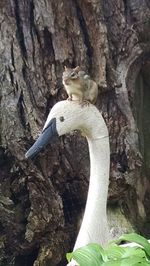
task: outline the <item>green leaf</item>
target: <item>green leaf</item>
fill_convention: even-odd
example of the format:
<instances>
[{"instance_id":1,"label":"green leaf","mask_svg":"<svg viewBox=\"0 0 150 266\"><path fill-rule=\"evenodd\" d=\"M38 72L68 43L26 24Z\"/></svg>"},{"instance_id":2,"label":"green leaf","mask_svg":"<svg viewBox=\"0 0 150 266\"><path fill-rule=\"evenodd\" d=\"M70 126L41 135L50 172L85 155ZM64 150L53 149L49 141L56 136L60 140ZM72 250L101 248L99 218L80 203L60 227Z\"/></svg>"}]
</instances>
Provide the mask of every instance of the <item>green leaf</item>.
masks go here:
<instances>
[{"instance_id":1,"label":"green leaf","mask_svg":"<svg viewBox=\"0 0 150 266\"><path fill-rule=\"evenodd\" d=\"M101 266L103 262L103 260L102 253L104 257L105 256L103 248L102 248L97 244L92 244L94 243L90 244L89 244L83 247L78 249L71 253L71 257L69 254L69 259L73 259L72 258L78 262L80 266Z\"/></svg>"},{"instance_id":2,"label":"green leaf","mask_svg":"<svg viewBox=\"0 0 150 266\"><path fill-rule=\"evenodd\" d=\"M128 265L133 266L140 264L139 265L139 266L142 265L143 266L143 263L146 263L146 259L144 258L132 256L131 257L123 259L122 260L121 264L119 265L122 266L130 266Z\"/></svg>"},{"instance_id":3,"label":"green leaf","mask_svg":"<svg viewBox=\"0 0 150 266\"><path fill-rule=\"evenodd\" d=\"M150 256L150 244L144 237L139 235L135 233L130 233L132 234L125 234L120 237L119 236L119 240L123 241L134 242L142 246L144 249L147 255Z\"/></svg>"},{"instance_id":4,"label":"green leaf","mask_svg":"<svg viewBox=\"0 0 150 266\"><path fill-rule=\"evenodd\" d=\"M141 263L137 263L133 266L150 266L150 263L146 261L144 262L144 260L141 265Z\"/></svg>"},{"instance_id":5,"label":"green leaf","mask_svg":"<svg viewBox=\"0 0 150 266\"><path fill-rule=\"evenodd\" d=\"M120 259L122 258L115 260L111 260L107 262L105 262L101 265L104 266L142 266L146 265L144 266L149 266L150 264L148 264L148 263L145 259L133 256L129 258Z\"/></svg>"},{"instance_id":6,"label":"green leaf","mask_svg":"<svg viewBox=\"0 0 150 266\"><path fill-rule=\"evenodd\" d=\"M115 244L111 244L109 245L105 248L105 252L107 256L108 259L115 259L122 258L122 257L126 251L124 250L126 249Z\"/></svg>"},{"instance_id":7,"label":"green leaf","mask_svg":"<svg viewBox=\"0 0 150 266\"><path fill-rule=\"evenodd\" d=\"M133 256L143 258L147 259L146 258L146 254L144 250L142 248L138 247L125 247L124 249L125 251L122 257L123 258L127 258Z\"/></svg>"},{"instance_id":8,"label":"green leaf","mask_svg":"<svg viewBox=\"0 0 150 266\"><path fill-rule=\"evenodd\" d=\"M105 262L101 265L104 266L120 266L121 264L121 260L112 260L110 261ZM128 264L128 266L129 266L129 265Z\"/></svg>"},{"instance_id":9,"label":"green leaf","mask_svg":"<svg viewBox=\"0 0 150 266\"><path fill-rule=\"evenodd\" d=\"M70 262L72 258L72 252L70 253L66 253L66 258L68 262Z\"/></svg>"}]
</instances>

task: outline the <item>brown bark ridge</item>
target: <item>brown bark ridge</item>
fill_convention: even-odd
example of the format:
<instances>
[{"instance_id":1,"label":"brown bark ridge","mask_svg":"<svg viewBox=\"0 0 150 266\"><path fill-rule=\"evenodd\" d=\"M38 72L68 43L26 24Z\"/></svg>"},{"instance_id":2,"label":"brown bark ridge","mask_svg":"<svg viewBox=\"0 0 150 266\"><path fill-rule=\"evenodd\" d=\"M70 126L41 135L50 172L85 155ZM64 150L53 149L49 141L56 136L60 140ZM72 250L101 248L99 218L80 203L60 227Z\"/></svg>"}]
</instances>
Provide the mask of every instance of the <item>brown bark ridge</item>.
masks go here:
<instances>
[{"instance_id":1,"label":"brown bark ridge","mask_svg":"<svg viewBox=\"0 0 150 266\"><path fill-rule=\"evenodd\" d=\"M149 113L150 109L149 77L150 67L150 5L149 0L69 0L25 0L0 0L0 7L0 148L0 265L15 266L29 266L64 265L65 252L70 250L73 246L81 213L85 205L88 184L89 168L89 160L86 140L77 133L62 138L48 146L46 150L31 162L26 160L24 156L25 152L33 143L37 137L52 106L58 101L66 98L61 79L64 65L73 67L79 65L91 75L99 85L99 97L96 105L102 112L109 129L111 149L111 173L108 206L114 214L114 209L119 208L119 213L129 221L133 228L149 236L148 223L150 219L150 213L149 209L150 199L149 193L150 189L149 175L150 151L149 131L150 125ZM120 216L116 214L116 224L119 223Z\"/></svg>"}]
</instances>

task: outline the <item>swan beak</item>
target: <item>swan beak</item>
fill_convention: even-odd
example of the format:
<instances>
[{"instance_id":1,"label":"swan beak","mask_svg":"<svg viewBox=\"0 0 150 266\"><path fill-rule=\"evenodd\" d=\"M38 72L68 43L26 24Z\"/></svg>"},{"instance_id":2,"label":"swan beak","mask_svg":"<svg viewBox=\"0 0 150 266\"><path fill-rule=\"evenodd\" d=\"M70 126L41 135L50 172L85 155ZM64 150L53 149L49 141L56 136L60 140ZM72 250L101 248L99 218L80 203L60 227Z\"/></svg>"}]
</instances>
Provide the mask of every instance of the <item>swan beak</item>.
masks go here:
<instances>
[{"instance_id":1,"label":"swan beak","mask_svg":"<svg viewBox=\"0 0 150 266\"><path fill-rule=\"evenodd\" d=\"M56 127L56 118L52 118L54 119L51 119L49 123L47 125L43 130L42 133L41 133L36 141L26 153L25 156L27 159L32 158L36 155L51 141L53 137L58 136L58 133Z\"/></svg>"}]
</instances>

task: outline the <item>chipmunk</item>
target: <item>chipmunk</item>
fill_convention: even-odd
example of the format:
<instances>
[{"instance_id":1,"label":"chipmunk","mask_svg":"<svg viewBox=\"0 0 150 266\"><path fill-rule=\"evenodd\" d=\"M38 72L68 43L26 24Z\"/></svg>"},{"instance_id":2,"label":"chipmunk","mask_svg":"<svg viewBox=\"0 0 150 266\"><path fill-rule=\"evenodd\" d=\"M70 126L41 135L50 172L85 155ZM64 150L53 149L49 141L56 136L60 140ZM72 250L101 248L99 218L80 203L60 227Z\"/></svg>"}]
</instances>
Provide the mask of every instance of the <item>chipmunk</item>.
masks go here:
<instances>
[{"instance_id":1,"label":"chipmunk","mask_svg":"<svg viewBox=\"0 0 150 266\"><path fill-rule=\"evenodd\" d=\"M65 71L63 72L63 76L62 78L64 87L69 97L67 98L70 100L79 100L81 104L82 103L87 102L95 103L98 95L98 87L95 81L91 80L90 76L85 73L84 71L80 71L80 67L78 66L75 68L69 68L65 67Z\"/></svg>"}]
</instances>

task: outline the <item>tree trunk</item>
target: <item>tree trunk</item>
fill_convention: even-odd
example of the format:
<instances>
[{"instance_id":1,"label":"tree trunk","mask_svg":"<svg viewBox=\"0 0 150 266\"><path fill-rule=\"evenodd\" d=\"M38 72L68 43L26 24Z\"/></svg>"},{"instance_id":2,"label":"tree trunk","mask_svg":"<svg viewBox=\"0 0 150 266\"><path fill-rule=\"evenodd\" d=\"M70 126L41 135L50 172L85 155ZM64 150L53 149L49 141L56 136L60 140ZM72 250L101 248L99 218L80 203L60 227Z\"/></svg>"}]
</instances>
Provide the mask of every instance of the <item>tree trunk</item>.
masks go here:
<instances>
[{"instance_id":1,"label":"tree trunk","mask_svg":"<svg viewBox=\"0 0 150 266\"><path fill-rule=\"evenodd\" d=\"M77 133L60 138L57 142L53 143L32 161L27 161L24 155L26 151L33 143L43 126L50 109L58 101L67 98L62 85L62 73L65 65L73 67L79 65L90 74L99 86L99 94L97 106L102 113L109 129L111 150L111 161L110 184L108 201L110 226L113 236L132 229L136 230L147 236L150 235L149 225L150 213L149 209L150 199L149 193L150 189L149 173L150 163L150 76L150 5L149 0L103 0L99 1L91 0L43 0L1 0L0 5L0 126L1 130L0 143L0 210L1 214L0 223L0 264L10 266L29 266L64 265L65 253L73 247L81 217L85 205L88 186L89 168L89 161L87 144L84 138Z\"/></svg>"}]
</instances>

